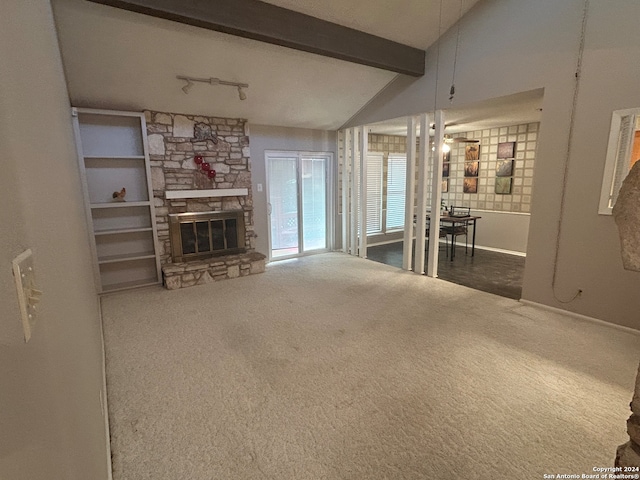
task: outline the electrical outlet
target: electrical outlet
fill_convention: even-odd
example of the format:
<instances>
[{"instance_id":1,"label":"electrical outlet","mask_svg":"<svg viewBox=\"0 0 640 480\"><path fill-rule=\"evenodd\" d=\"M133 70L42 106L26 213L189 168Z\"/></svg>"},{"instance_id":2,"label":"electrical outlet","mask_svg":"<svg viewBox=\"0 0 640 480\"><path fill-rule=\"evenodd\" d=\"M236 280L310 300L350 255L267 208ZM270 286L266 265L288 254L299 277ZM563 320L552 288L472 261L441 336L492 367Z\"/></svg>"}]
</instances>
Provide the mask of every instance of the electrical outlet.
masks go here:
<instances>
[{"instance_id":1,"label":"electrical outlet","mask_svg":"<svg viewBox=\"0 0 640 480\"><path fill-rule=\"evenodd\" d=\"M33 263L32 251L29 249L17 256L12 262L13 268L13 273L16 285L24 333L25 342L29 341L32 332L35 325L38 311L37 306L42 292L36 287L35 274Z\"/></svg>"}]
</instances>

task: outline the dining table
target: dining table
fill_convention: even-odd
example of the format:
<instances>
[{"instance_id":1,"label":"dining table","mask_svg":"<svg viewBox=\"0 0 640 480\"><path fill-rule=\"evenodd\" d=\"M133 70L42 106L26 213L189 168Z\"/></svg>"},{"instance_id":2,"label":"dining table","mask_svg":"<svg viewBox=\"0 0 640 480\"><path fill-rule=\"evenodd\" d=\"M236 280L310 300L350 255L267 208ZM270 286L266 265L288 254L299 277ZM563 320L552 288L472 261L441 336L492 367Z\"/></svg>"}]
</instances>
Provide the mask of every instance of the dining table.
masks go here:
<instances>
[{"instance_id":1,"label":"dining table","mask_svg":"<svg viewBox=\"0 0 640 480\"><path fill-rule=\"evenodd\" d=\"M475 256L475 245L477 221L483 217L472 215L459 216L457 215L451 216L445 211L440 218L440 223L451 226L455 229L455 227L464 227L465 229L466 235L468 235L470 226L472 229L472 233L471 256ZM455 253L456 234L448 233L451 237L451 251L450 260L453 261ZM430 212L427 212L427 225L429 225L430 219Z\"/></svg>"}]
</instances>

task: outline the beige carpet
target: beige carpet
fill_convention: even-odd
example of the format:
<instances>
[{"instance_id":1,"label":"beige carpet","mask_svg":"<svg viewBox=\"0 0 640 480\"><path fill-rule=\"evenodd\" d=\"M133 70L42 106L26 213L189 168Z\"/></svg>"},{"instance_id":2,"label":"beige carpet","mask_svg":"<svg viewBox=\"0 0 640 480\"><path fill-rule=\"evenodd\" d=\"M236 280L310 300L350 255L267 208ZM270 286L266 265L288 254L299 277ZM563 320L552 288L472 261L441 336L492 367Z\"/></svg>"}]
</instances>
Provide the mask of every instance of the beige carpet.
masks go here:
<instances>
[{"instance_id":1,"label":"beige carpet","mask_svg":"<svg viewBox=\"0 0 640 480\"><path fill-rule=\"evenodd\" d=\"M640 337L619 330L547 312L510 300L341 254L328 254L268 265L267 273L171 292L158 287L103 297L109 404L115 480L308 479L542 479L544 474L588 474L595 467L612 465L617 445L626 441L625 425L640 353Z\"/></svg>"}]
</instances>

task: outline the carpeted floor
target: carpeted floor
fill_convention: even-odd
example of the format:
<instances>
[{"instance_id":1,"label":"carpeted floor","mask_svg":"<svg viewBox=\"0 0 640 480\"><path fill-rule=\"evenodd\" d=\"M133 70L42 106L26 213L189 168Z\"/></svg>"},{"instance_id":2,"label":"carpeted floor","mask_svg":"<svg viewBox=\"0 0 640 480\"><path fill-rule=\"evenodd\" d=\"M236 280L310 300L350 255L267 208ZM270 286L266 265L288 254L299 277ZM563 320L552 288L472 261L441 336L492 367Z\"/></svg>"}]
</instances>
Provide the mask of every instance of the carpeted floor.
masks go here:
<instances>
[{"instance_id":1,"label":"carpeted floor","mask_svg":"<svg viewBox=\"0 0 640 480\"><path fill-rule=\"evenodd\" d=\"M264 274L175 291L153 288L105 296L102 301L107 359L108 396L115 480L308 479L542 479L544 474L590 474L594 467L612 465L617 445L627 440L625 428L640 351L640 337L620 330L551 313L504 298L342 254L327 254L271 264Z\"/></svg>"}]
</instances>

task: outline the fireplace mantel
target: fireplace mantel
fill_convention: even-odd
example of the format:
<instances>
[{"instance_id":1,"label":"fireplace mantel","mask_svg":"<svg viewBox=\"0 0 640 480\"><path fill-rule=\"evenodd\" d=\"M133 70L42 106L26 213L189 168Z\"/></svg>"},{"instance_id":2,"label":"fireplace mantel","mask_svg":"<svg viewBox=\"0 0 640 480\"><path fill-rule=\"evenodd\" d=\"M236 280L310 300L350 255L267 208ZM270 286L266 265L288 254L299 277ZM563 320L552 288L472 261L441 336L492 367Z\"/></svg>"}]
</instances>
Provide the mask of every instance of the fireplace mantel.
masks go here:
<instances>
[{"instance_id":1,"label":"fireplace mantel","mask_svg":"<svg viewBox=\"0 0 640 480\"><path fill-rule=\"evenodd\" d=\"M235 196L244 196L248 195L248 188L238 188L236 189L213 189L191 190L166 190L165 195L166 199L177 199L200 198L216 197Z\"/></svg>"}]
</instances>

